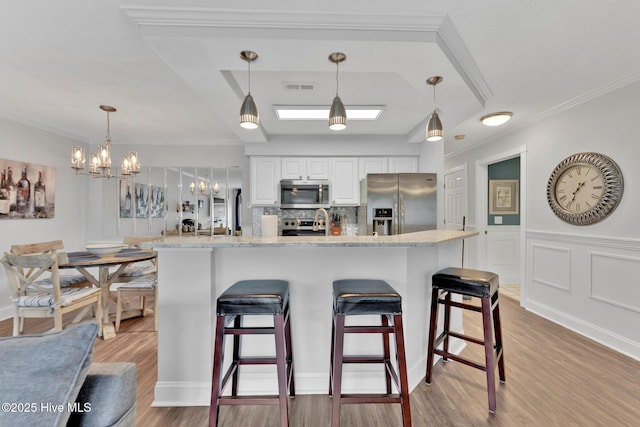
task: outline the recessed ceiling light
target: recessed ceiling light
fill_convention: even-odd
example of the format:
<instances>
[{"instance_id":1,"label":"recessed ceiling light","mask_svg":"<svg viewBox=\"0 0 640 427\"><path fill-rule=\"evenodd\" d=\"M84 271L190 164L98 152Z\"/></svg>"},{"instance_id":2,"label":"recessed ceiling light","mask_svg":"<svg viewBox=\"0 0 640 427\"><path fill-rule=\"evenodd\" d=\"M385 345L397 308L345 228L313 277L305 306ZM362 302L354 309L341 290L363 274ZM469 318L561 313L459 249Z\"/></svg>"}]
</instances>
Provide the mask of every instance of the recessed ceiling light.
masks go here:
<instances>
[{"instance_id":1,"label":"recessed ceiling light","mask_svg":"<svg viewBox=\"0 0 640 427\"><path fill-rule=\"evenodd\" d=\"M464 134L457 134L459 135L455 135L454 138L456 140L462 140L466 137L465 136Z\"/></svg>"},{"instance_id":2,"label":"recessed ceiling light","mask_svg":"<svg viewBox=\"0 0 640 427\"><path fill-rule=\"evenodd\" d=\"M513 114L512 112L496 112L483 116L480 120L484 125L489 126L498 126L503 124L510 120Z\"/></svg>"},{"instance_id":3,"label":"recessed ceiling light","mask_svg":"<svg viewBox=\"0 0 640 427\"><path fill-rule=\"evenodd\" d=\"M330 106L304 106L282 105L274 105L273 108L279 120L326 120L329 116ZM384 106L345 106L348 120L376 120L381 116Z\"/></svg>"}]
</instances>

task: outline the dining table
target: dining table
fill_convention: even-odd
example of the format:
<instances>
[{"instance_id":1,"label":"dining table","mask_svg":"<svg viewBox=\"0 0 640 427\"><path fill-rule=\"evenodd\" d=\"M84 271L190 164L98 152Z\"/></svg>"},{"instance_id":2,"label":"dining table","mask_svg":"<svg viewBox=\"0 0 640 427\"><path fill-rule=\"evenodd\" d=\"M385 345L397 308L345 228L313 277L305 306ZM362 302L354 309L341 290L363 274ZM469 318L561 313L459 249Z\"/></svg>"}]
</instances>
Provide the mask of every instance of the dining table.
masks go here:
<instances>
[{"instance_id":1,"label":"dining table","mask_svg":"<svg viewBox=\"0 0 640 427\"><path fill-rule=\"evenodd\" d=\"M93 285L100 288L102 292L103 324L103 338L106 339L114 338L116 335L114 323L111 321L109 312L110 292L111 284L116 283L120 276L130 264L139 262L152 260L157 257L157 253L153 250L137 248L126 248L116 253L102 254L91 253L87 251L71 252L66 253L69 261L59 265L59 269L75 269L79 272ZM98 273L97 278L90 269L98 268ZM115 271L111 271L114 267Z\"/></svg>"}]
</instances>

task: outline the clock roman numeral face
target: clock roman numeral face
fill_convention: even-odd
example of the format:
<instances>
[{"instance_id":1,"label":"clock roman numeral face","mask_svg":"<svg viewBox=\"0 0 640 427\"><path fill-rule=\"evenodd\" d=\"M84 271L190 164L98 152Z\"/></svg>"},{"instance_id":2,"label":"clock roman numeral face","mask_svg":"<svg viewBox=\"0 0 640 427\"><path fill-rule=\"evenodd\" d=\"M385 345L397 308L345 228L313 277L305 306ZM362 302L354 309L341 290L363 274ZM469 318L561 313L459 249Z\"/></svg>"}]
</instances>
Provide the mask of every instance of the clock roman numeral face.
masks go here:
<instances>
[{"instance_id":1,"label":"clock roman numeral face","mask_svg":"<svg viewBox=\"0 0 640 427\"><path fill-rule=\"evenodd\" d=\"M551 209L556 216L567 223L581 226L594 224L606 218L615 210L621 199L624 188L624 182L621 170L613 160L604 154L592 152L583 152L571 155L559 162L551 174L547 184L547 200Z\"/></svg>"},{"instance_id":2,"label":"clock roman numeral face","mask_svg":"<svg viewBox=\"0 0 640 427\"><path fill-rule=\"evenodd\" d=\"M596 167L589 165L584 165L578 164L568 169L561 174L557 181L555 188L555 193L556 199L562 208L572 213L583 213L588 211L594 207L601 199L603 195L603 177Z\"/></svg>"}]
</instances>

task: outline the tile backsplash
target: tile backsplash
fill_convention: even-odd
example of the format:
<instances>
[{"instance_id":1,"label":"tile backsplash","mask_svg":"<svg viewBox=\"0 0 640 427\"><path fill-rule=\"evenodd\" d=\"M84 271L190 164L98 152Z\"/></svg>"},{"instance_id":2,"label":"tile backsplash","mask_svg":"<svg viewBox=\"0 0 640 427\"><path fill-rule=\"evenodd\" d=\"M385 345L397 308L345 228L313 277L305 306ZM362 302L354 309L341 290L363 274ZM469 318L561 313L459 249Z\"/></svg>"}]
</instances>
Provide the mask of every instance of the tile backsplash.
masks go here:
<instances>
[{"instance_id":1,"label":"tile backsplash","mask_svg":"<svg viewBox=\"0 0 640 427\"><path fill-rule=\"evenodd\" d=\"M280 224L283 219L294 218L308 218L313 219L317 209L282 209L275 207L264 207L260 208L253 208L253 232L254 236L262 236L261 223L261 215L278 215L279 235L281 232L281 228ZM358 235L357 212L357 207L332 207L327 210L330 220L335 215L339 215L341 219L342 231L343 235Z\"/></svg>"}]
</instances>

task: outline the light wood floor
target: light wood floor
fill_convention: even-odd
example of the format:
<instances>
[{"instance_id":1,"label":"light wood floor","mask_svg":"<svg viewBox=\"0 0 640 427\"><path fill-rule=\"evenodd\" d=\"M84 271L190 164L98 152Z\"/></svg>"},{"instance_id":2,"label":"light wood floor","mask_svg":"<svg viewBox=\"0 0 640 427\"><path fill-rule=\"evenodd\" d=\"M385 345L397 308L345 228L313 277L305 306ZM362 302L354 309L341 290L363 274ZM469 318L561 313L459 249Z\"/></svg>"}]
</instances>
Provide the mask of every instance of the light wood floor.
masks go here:
<instances>
[{"instance_id":1,"label":"light wood floor","mask_svg":"<svg viewBox=\"0 0 640 427\"><path fill-rule=\"evenodd\" d=\"M432 385L421 384L410 394L413 426L581 426L640 426L640 362L630 359L522 309L514 299L502 297L501 301L507 382L497 386L497 414L488 414L484 373L455 362L436 364ZM208 421L208 407L168 408L151 408L156 372L156 335L152 330L152 317L124 320L117 338L108 341L98 340L95 347L94 361L132 361L137 364L138 380L137 426L206 426ZM301 395L290 401L291 427L323 427L329 425L331 399L323 395ZM350 405L342 408L342 426L401 426L399 405ZM278 414L276 406L232 407L226 406L221 409L221 426L245 427L278 426ZM480 321L476 313L465 315L466 332L480 333ZM31 334L49 328L39 321L27 321L26 331ZM471 344L463 351L468 356L481 357L481 347ZM0 321L0 336L11 335L11 320Z\"/></svg>"}]
</instances>

